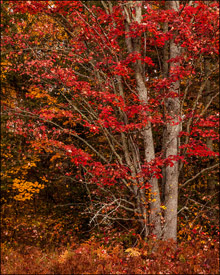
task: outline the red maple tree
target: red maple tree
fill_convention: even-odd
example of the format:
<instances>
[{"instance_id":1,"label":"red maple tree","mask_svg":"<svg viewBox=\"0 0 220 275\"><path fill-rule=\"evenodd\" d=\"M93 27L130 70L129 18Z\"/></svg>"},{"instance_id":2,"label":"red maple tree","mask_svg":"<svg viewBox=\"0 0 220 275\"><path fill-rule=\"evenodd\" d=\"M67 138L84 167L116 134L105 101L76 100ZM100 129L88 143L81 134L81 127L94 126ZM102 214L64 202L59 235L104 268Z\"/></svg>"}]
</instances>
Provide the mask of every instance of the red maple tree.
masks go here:
<instances>
[{"instance_id":1,"label":"red maple tree","mask_svg":"<svg viewBox=\"0 0 220 275\"><path fill-rule=\"evenodd\" d=\"M141 227L140 232L146 236L153 234L162 239L177 238L178 185L184 186L199 176L204 170L217 168L217 162L209 166L210 157L217 160L218 154L217 150L219 114L215 109L215 102L218 92L216 79L218 70L219 5L217 1L194 1L190 4L186 1L103 1L84 3L84 1L9 1L5 7L11 18L2 38L2 50L9 62L3 69L5 74L17 74L19 93L14 107L3 101L3 111L11 113L6 127L16 134L25 136L32 146L60 154L68 165L62 173L85 185L90 199L87 210L91 215L91 222L107 224L116 221L137 219ZM195 166L202 161L204 165L193 178L183 178L188 164ZM70 171L73 164L77 172Z\"/></svg>"}]
</instances>

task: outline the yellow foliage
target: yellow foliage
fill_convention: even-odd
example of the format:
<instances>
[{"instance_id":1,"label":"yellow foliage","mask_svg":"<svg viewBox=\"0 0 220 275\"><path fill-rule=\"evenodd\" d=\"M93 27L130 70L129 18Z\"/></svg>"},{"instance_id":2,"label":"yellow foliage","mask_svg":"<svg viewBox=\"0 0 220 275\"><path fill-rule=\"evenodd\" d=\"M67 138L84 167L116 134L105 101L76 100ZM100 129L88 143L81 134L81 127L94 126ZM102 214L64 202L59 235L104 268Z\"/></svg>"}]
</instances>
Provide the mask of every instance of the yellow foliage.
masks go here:
<instances>
[{"instance_id":1,"label":"yellow foliage","mask_svg":"<svg viewBox=\"0 0 220 275\"><path fill-rule=\"evenodd\" d=\"M132 257L136 256L140 256L141 254L138 248L129 248L124 251L127 253L128 253L128 255Z\"/></svg>"},{"instance_id":2,"label":"yellow foliage","mask_svg":"<svg viewBox=\"0 0 220 275\"><path fill-rule=\"evenodd\" d=\"M64 254L61 254L58 260L58 262L62 264L63 263L64 263L70 258L74 255L74 253L66 249L63 253Z\"/></svg>"},{"instance_id":3,"label":"yellow foliage","mask_svg":"<svg viewBox=\"0 0 220 275\"><path fill-rule=\"evenodd\" d=\"M57 159L61 157L61 155L60 154L56 154L49 160L52 162Z\"/></svg>"},{"instance_id":4,"label":"yellow foliage","mask_svg":"<svg viewBox=\"0 0 220 275\"><path fill-rule=\"evenodd\" d=\"M33 182L27 181L23 179L19 179L17 178L13 180L13 183L12 188L17 190L20 193L14 197L16 198L14 199L22 201L29 200L33 197L33 194L38 193L39 193L40 190L44 188L44 186L43 184L39 184L37 181Z\"/></svg>"},{"instance_id":5,"label":"yellow foliage","mask_svg":"<svg viewBox=\"0 0 220 275\"><path fill-rule=\"evenodd\" d=\"M45 99L46 102L49 102L49 105L57 103L57 102L56 98L52 97L45 91L38 89L40 88L34 87L30 87L28 94L29 96L40 99Z\"/></svg>"},{"instance_id":6,"label":"yellow foliage","mask_svg":"<svg viewBox=\"0 0 220 275\"><path fill-rule=\"evenodd\" d=\"M45 176L39 178L41 179L41 180L45 182L49 182L48 181Z\"/></svg>"}]
</instances>

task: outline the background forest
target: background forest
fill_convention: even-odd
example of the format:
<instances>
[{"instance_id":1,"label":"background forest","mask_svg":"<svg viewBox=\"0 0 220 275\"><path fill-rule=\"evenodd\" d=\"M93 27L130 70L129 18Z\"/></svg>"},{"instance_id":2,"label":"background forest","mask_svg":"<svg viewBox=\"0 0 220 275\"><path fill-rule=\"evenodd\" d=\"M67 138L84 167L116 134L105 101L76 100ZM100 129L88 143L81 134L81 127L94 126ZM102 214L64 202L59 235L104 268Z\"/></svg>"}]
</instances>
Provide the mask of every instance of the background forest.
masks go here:
<instances>
[{"instance_id":1,"label":"background forest","mask_svg":"<svg viewBox=\"0 0 220 275\"><path fill-rule=\"evenodd\" d=\"M219 62L219 1L174 1L1 1L1 232L2 274L173 274L218 274L219 268Z\"/></svg>"}]
</instances>

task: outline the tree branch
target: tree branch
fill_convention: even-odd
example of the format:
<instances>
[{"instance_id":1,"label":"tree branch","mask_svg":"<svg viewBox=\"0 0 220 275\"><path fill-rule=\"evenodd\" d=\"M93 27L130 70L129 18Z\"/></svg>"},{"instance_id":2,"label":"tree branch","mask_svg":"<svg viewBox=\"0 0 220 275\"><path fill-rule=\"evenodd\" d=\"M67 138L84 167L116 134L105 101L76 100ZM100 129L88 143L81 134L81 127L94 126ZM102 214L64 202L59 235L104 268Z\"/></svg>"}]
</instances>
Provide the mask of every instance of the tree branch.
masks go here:
<instances>
[{"instance_id":1,"label":"tree branch","mask_svg":"<svg viewBox=\"0 0 220 275\"><path fill-rule=\"evenodd\" d=\"M218 163L214 165L206 168L202 170L198 173L192 178L183 183L180 187L181 188L188 184L188 183L192 181L202 174L203 173L209 170L213 169L218 166L219 166L219 163Z\"/></svg>"}]
</instances>

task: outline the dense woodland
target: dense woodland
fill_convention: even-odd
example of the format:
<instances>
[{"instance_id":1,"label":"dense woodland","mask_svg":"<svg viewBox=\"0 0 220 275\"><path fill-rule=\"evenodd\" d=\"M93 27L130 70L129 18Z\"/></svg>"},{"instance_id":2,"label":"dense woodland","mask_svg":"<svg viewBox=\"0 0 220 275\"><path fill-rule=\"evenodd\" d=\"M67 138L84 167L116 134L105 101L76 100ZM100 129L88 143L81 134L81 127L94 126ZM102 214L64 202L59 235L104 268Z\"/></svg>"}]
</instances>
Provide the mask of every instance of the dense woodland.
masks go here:
<instances>
[{"instance_id":1,"label":"dense woodland","mask_svg":"<svg viewBox=\"0 0 220 275\"><path fill-rule=\"evenodd\" d=\"M8 274L219 274L219 70L219 1L47 1L1 1L1 207L1 274Z\"/></svg>"}]
</instances>

